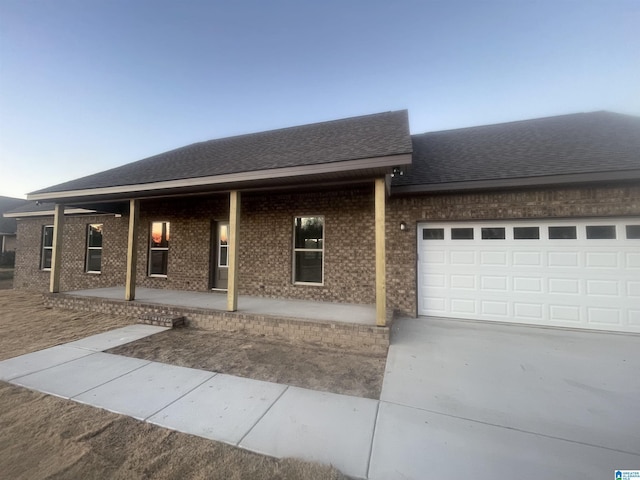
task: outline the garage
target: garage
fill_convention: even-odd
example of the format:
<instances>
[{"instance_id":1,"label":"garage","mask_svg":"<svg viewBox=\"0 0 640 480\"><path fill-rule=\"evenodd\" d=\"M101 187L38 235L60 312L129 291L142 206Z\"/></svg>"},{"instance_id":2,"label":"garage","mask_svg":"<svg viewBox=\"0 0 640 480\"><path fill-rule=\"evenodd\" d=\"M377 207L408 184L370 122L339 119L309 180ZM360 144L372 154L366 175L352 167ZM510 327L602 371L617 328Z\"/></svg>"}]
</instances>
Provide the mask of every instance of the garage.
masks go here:
<instances>
[{"instance_id":1,"label":"garage","mask_svg":"<svg viewBox=\"0 0 640 480\"><path fill-rule=\"evenodd\" d=\"M418 315L506 322L551 326L640 333L640 217L621 218L423 223L418 224Z\"/></svg>"}]
</instances>

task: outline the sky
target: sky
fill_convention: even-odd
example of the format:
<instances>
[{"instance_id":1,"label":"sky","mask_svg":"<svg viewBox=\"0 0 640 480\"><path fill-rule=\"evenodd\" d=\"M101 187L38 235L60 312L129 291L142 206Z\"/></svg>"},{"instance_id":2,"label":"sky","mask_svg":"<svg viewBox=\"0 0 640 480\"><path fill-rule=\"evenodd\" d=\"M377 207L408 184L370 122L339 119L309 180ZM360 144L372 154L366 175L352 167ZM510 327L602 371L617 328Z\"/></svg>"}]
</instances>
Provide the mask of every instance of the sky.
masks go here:
<instances>
[{"instance_id":1,"label":"sky","mask_svg":"<svg viewBox=\"0 0 640 480\"><path fill-rule=\"evenodd\" d=\"M499 1L319 0L0 0L0 195L22 197L29 192L117 166L198 141L386 111L408 109L412 134L572 113L606 110L640 116L640 0L505 0Z\"/></svg>"}]
</instances>

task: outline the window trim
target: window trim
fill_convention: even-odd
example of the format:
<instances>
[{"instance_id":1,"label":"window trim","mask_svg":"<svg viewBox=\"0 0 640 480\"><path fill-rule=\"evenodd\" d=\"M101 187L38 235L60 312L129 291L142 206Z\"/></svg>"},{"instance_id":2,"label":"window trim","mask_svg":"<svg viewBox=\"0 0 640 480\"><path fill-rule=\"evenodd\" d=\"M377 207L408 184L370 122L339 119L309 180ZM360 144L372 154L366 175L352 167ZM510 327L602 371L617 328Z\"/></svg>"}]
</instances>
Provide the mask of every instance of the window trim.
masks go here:
<instances>
[{"instance_id":1,"label":"window trim","mask_svg":"<svg viewBox=\"0 0 640 480\"><path fill-rule=\"evenodd\" d=\"M53 255L53 244L54 234L55 230L54 225L42 225L41 237L40 260L40 270L45 271L51 271L51 266L47 267L44 266L45 257L44 253L46 249L51 251L51 259ZM52 246L45 246L45 233L48 228L50 228L52 233L51 237L52 239Z\"/></svg>"},{"instance_id":2,"label":"window trim","mask_svg":"<svg viewBox=\"0 0 640 480\"><path fill-rule=\"evenodd\" d=\"M153 247L153 225L156 223L166 223L168 227L167 229L170 233L170 221L166 220L155 220L150 222L149 235L148 264L147 273L148 277L159 278L168 278L168 261L170 236L169 232L169 240L167 240L167 247ZM151 273L151 251L167 251L167 272L163 274L155 273Z\"/></svg>"},{"instance_id":3,"label":"window trim","mask_svg":"<svg viewBox=\"0 0 640 480\"><path fill-rule=\"evenodd\" d=\"M292 244L292 285L313 286L324 286L325 260L325 219L324 215L297 215L293 217ZM322 249L296 248L295 244L296 238L296 220L299 218L318 218L322 219ZM320 252L322 256L321 271L321 275L322 279L320 283L316 282L312 282L296 281L296 252Z\"/></svg>"},{"instance_id":4,"label":"window trim","mask_svg":"<svg viewBox=\"0 0 640 480\"><path fill-rule=\"evenodd\" d=\"M91 246L90 243L90 231L92 226L99 226L104 227L104 223L91 223L87 224L86 233L86 244L85 273L94 274L102 274L102 261L103 241L103 237L101 237L101 244L99 247ZM100 270L89 270L90 255L89 254L91 250L96 251L100 250Z\"/></svg>"}]
</instances>

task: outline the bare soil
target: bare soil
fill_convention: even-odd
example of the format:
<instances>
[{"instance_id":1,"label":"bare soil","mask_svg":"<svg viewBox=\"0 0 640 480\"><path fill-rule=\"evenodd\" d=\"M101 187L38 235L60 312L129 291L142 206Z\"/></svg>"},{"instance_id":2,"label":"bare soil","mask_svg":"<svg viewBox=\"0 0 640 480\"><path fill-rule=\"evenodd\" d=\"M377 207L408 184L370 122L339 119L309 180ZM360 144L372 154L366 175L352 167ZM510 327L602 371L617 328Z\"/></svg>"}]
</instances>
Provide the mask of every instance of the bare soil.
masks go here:
<instances>
[{"instance_id":1,"label":"bare soil","mask_svg":"<svg viewBox=\"0 0 640 480\"><path fill-rule=\"evenodd\" d=\"M150 479L254 479L258 480L329 479L349 479L334 468L292 459L281 460L255 454L228 445L165 429L124 416L0 382L0 477L11 479ZM41 295L5 289L0 294L0 360L73 340L131 323L128 319L92 313L81 313L44 307Z\"/></svg>"},{"instance_id":2,"label":"bare soil","mask_svg":"<svg viewBox=\"0 0 640 480\"><path fill-rule=\"evenodd\" d=\"M298 342L292 342L261 337L257 338L239 333L224 333L184 328L179 328L158 334L109 350L110 353L256 379L335 393L378 399L380 395L386 360L384 356L339 349L322 348Z\"/></svg>"},{"instance_id":3,"label":"bare soil","mask_svg":"<svg viewBox=\"0 0 640 480\"><path fill-rule=\"evenodd\" d=\"M0 336L0 360L35 351L82 338L133 323L131 319L102 314L47 308L43 302L42 295L20 290L0 290L0 328L2 332Z\"/></svg>"}]
</instances>

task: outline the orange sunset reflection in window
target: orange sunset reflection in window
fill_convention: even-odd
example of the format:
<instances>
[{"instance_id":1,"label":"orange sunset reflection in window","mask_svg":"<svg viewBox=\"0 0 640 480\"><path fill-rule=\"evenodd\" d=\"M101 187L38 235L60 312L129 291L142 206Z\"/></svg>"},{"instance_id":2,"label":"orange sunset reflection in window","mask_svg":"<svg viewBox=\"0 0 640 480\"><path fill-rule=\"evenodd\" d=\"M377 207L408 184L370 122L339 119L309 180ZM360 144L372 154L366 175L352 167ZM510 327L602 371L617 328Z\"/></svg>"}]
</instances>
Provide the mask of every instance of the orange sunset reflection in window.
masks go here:
<instances>
[{"instance_id":1,"label":"orange sunset reflection in window","mask_svg":"<svg viewBox=\"0 0 640 480\"><path fill-rule=\"evenodd\" d=\"M153 222L152 227L151 237L153 244L166 246L168 244L170 235L170 229L169 222Z\"/></svg>"}]
</instances>

